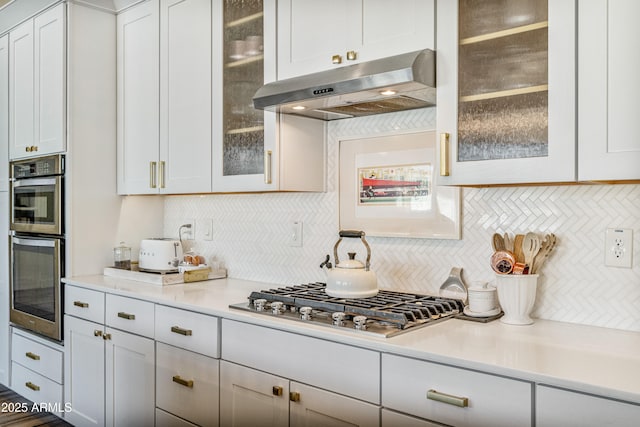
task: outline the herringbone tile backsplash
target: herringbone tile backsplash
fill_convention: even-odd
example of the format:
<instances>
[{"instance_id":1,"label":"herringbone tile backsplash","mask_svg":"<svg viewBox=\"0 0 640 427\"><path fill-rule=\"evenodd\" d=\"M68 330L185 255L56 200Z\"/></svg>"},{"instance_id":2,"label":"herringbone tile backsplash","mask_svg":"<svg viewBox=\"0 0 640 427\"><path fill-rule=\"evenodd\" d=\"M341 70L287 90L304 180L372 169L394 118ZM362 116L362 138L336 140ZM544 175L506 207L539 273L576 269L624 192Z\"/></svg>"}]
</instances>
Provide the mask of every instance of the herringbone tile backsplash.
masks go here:
<instances>
[{"instance_id":1,"label":"herringbone tile backsplash","mask_svg":"<svg viewBox=\"0 0 640 427\"><path fill-rule=\"evenodd\" d=\"M453 266L462 267L466 282L494 280L488 260L492 252L490 241L493 233L534 231L541 234L554 232L558 238L558 245L541 272L534 317L636 331L640 331L640 184L490 188L462 190L462 240L445 240L368 237L372 252L372 267L377 273L380 287L435 294ZM174 196L165 198L165 236L176 236L178 226L188 219L199 221L214 218L213 241L195 240L192 249L223 264L231 277L261 281L283 285L325 280L319 266L325 255L331 253L337 237L338 223L337 160L339 139L389 133L397 129L410 130L433 129L435 121L435 108L331 122L329 128L327 193L295 193ZM604 245L605 229L614 227L632 228L634 232L633 269L605 267L604 262ZM288 246L291 223L297 220L303 222L303 247ZM360 253L363 249L354 243L354 249Z\"/></svg>"}]
</instances>

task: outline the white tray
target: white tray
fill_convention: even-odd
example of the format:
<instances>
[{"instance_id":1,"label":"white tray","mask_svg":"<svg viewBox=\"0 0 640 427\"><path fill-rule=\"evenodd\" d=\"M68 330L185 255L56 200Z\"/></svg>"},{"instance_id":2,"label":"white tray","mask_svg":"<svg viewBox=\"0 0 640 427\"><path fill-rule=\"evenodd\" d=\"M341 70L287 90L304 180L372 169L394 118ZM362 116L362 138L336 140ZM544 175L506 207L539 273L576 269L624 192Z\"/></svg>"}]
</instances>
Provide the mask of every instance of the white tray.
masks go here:
<instances>
[{"instance_id":1,"label":"white tray","mask_svg":"<svg viewBox=\"0 0 640 427\"><path fill-rule=\"evenodd\" d=\"M144 272L133 270L128 270L118 269L114 267L105 267L103 273L106 277L107 276L142 282L157 285L163 286L167 285L180 284L184 283L183 274L181 273L164 273L166 274ZM216 270L213 270L208 274L208 280L224 278L227 277L226 269L220 269Z\"/></svg>"}]
</instances>

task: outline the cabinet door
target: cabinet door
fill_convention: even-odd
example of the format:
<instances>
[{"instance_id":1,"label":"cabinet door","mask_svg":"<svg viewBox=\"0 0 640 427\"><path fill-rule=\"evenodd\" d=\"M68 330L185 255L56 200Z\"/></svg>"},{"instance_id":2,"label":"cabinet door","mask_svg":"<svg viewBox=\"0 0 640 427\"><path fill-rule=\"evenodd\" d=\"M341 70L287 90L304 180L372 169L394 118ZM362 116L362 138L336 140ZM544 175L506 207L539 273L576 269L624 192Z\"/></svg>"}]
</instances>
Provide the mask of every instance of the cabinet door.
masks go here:
<instances>
[{"instance_id":1,"label":"cabinet door","mask_svg":"<svg viewBox=\"0 0 640 427\"><path fill-rule=\"evenodd\" d=\"M65 413L65 420L74 425L91 426L104 426L105 418L105 388L104 369L105 355L102 325L65 315L64 320L65 353L64 362L64 401L70 405L71 410Z\"/></svg>"},{"instance_id":2,"label":"cabinet door","mask_svg":"<svg viewBox=\"0 0 640 427\"><path fill-rule=\"evenodd\" d=\"M34 144L34 57L33 34L33 20L29 20L9 32L9 151L11 159L25 157L31 154L30 149Z\"/></svg>"},{"instance_id":3,"label":"cabinet door","mask_svg":"<svg viewBox=\"0 0 640 427\"><path fill-rule=\"evenodd\" d=\"M212 114L211 45L211 0L161 0L160 11L160 121L161 125L160 134L160 191L166 193L211 192L211 126Z\"/></svg>"},{"instance_id":4,"label":"cabinet door","mask_svg":"<svg viewBox=\"0 0 640 427\"><path fill-rule=\"evenodd\" d=\"M158 192L160 167L159 163L159 7L158 0L148 0L117 15L117 185L119 194L149 194Z\"/></svg>"},{"instance_id":5,"label":"cabinet door","mask_svg":"<svg viewBox=\"0 0 640 427\"><path fill-rule=\"evenodd\" d=\"M640 94L640 82L637 77L640 72L640 52L634 45L640 37L640 30L635 19L640 15L640 3L632 0L609 1L605 0L579 1L578 42L578 98L579 102L578 131L578 180L640 180L640 124L637 119L637 104L632 94Z\"/></svg>"},{"instance_id":6,"label":"cabinet door","mask_svg":"<svg viewBox=\"0 0 640 427\"><path fill-rule=\"evenodd\" d=\"M125 425L150 426L154 424L155 392L155 352L153 340L106 327L105 336L105 416L106 426L121 426Z\"/></svg>"},{"instance_id":7,"label":"cabinet door","mask_svg":"<svg viewBox=\"0 0 640 427\"><path fill-rule=\"evenodd\" d=\"M34 103L36 107L34 113L34 144L37 148L38 155L65 151L66 107L65 99L66 81L65 45L66 46L65 4L63 3L34 18Z\"/></svg>"},{"instance_id":8,"label":"cabinet door","mask_svg":"<svg viewBox=\"0 0 640 427\"><path fill-rule=\"evenodd\" d=\"M380 425L380 408L374 405L302 384L292 382L290 386L291 397L290 410L290 427L297 427L329 426L336 427L358 426L365 427Z\"/></svg>"},{"instance_id":9,"label":"cabinet door","mask_svg":"<svg viewBox=\"0 0 640 427\"><path fill-rule=\"evenodd\" d=\"M8 191L9 175L8 163L9 149L9 57L9 35L6 34L0 38L0 191Z\"/></svg>"},{"instance_id":10,"label":"cabinet door","mask_svg":"<svg viewBox=\"0 0 640 427\"><path fill-rule=\"evenodd\" d=\"M220 361L220 425L225 426L287 427L289 423L289 382L285 379L228 362Z\"/></svg>"},{"instance_id":11,"label":"cabinet door","mask_svg":"<svg viewBox=\"0 0 640 427\"><path fill-rule=\"evenodd\" d=\"M595 426L607 426L626 427L637 426L640 418L640 405L626 403L590 395L538 385L536 389L536 425L542 427L553 427L557 426L570 427Z\"/></svg>"},{"instance_id":12,"label":"cabinet door","mask_svg":"<svg viewBox=\"0 0 640 427\"><path fill-rule=\"evenodd\" d=\"M9 257L8 253L9 243L8 239L9 231L9 197L7 192L0 192L0 261L3 265L0 269L0 301L9 301ZM9 312L9 303L0 304L0 383L5 384L9 384L10 339Z\"/></svg>"},{"instance_id":13,"label":"cabinet door","mask_svg":"<svg viewBox=\"0 0 640 427\"><path fill-rule=\"evenodd\" d=\"M534 0L510 2L506 8L503 1L494 0L478 3L467 0L439 2L437 10L437 52L438 98L437 127L441 140L439 148L441 157L439 184L499 184L574 181L576 177L575 94L575 2L571 0L548 1Z\"/></svg>"}]
</instances>

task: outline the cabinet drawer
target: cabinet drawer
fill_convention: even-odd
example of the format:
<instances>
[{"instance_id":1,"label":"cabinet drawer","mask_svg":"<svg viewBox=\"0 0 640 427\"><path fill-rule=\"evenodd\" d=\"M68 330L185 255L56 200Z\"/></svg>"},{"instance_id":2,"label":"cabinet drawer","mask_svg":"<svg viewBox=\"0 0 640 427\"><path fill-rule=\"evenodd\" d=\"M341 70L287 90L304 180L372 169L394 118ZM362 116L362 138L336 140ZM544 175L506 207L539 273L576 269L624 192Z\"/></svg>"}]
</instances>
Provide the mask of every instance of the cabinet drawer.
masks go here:
<instances>
[{"instance_id":1,"label":"cabinet drawer","mask_svg":"<svg viewBox=\"0 0 640 427\"><path fill-rule=\"evenodd\" d=\"M65 285L64 289L65 295L65 313L101 324L104 323L104 310L105 294L101 292L73 286Z\"/></svg>"},{"instance_id":2,"label":"cabinet drawer","mask_svg":"<svg viewBox=\"0 0 640 427\"><path fill-rule=\"evenodd\" d=\"M55 382L14 362L12 363L11 384L11 388L19 394L37 404L44 403L48 405L47 411L60 413L64 409L62 405L63 388L61 384Z\"/></svg>"},{"instance_id":3,"label":"cabinet drawer","mask_svg":"<svg viewBox=\"0 0 640 427\"><path fill-rule=\"evenodd\" d=\"M161 341L182 348L213 357L219 357L218 334L218 325L219 319L215 317L180 309L160 305L156 305L155 328L156 340Z\"/></svg>"},{"instance_id":4,"label":"cabinet drawer","mask_svg":"<svg viewBox=\"0 0 640 427\"><path fill-rule=\"evenodd\" d=\"M391 355L382 354L382 406L434 421L459 426L477 426L481 425L502 426L530 426L532 421L532 384L524 381L515 380L453 367ZM461 407L453 404L463 398L467 398L467 407Z\"/></svg>"},{"instance_id":5,"label":"cabinet drawer","mask_svg":"<svg viewBox=\"0 0 640 427\"><path fill-rule=\"evenodd\" d=\"M110 294L106 294L105 325L112 327L128 332L152 338L154 337L154 303Z\"/></svg>"},{"instance_id":6,"label":"cabinet drawer","mask_svg":"<svg viewBox=\"0 0 640 427\"><path fill-rule=\"evenodd\" d=\"M347 396L377 404L380 400L380 353L373 351L296 334L224 319L222 319L222 358L243 365L342 394Z\"/></svg>"},{"instance_id":7,"label":"cabinet drawer","mask_svg":"<svg viewBox=\"0 0 640 427\"><path fill-rule=\"evenodd\" d=\"M50 347L27 338L15 332L12 335L11 360L58 383L62 383L62 377L63 355L62 351L54 349Z\"/></svg>"},{"instance_id":8,"label":"cabinet drawer","mask_svg":"<svg viewBox=\"0 0 640 427\"><path fill-rule=\"evenodd\" d=\"M158 342L156 342L156 406L168 412L202 426L218 426L218 405L211 402L218 402L219 390L219 360L196 353Z\"/></svg>"},{"instance_id":9,"label":"cabinet drawer","mask_svg":"<svg viewBox=\"0 0 640 427\"><path fill-rule=\"evenodd\" d=\"M160 409L156 408L155 415L155 426L158 427L197 427L197 426L185 420L175 416Z\"/></svg>"}]
</instances>

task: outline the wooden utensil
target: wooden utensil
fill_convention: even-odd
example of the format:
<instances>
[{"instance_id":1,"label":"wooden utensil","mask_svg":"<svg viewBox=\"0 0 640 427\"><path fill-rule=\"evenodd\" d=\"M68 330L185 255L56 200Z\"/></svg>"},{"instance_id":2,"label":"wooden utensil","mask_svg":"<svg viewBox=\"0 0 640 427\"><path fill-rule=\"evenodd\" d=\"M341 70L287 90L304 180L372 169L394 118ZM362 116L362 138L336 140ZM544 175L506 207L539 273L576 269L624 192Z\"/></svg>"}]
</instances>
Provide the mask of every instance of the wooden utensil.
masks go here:
<instances>
[{"instance_id":1,"label":"wooden utensil","mask_svg":"<svg viewBox=\"0 0 640 427\"><path fill-rule=\"evenodd\" d=\"M502 235L498 234L499 233L494 233L492 237L492 244L494 251L494 252L503 251L505 250L505 242Z\"/></svg>"},{"instance_id":2,"label":"wooden utensil","mask_svg":"<svg viewBox=\"0 0 640 427\"><path fill-rule=\"evenodd\" d=\"M513 238L507 233L505 231L503 238L505 249L506 251L513 252L514 248Z\"/></svg>"},{"instance_id":3,"label":"wooden utensil","mask_svg":"<svg viewBox=\"0 0 640 427\"><path fill-rule=\"evenodd\" d=\"M524 259L525 264L529 266L529 273L531 273L534 258L538 253L540 249L540 240L536 233L528 232L524 237L522 245L523 249Z\"/></svg>"},{"instance_id":4,"label":"wooden utensil","mask_svg":"<svg viewBox=\"0 0 640 427\"><path fill-rule=\"evenodd\" d=\"M550 253L554 248L557 240L555 235L552 233L546 235L540 247L538 254L534 257L533 265L530 269L530 274L537 274L545 261L548 257Z\"/></svg>"},{"instance_id":5,"label":"wooden utensil","mask_svg":"<svg viewBox=\"0 0 640 427\"><path fill-rule=\"evenodd\" d=\"M523 245L524 235L522 234L516 234L514 240L514 246L513 253L515 257L517 263L523 263L525 262L523 249Z\"/></svg>"}]
</instances>

